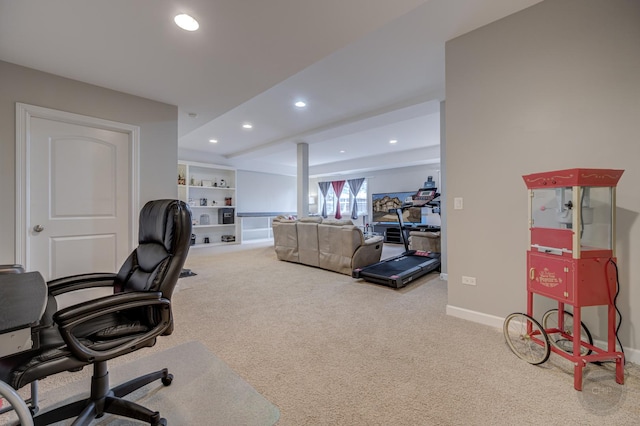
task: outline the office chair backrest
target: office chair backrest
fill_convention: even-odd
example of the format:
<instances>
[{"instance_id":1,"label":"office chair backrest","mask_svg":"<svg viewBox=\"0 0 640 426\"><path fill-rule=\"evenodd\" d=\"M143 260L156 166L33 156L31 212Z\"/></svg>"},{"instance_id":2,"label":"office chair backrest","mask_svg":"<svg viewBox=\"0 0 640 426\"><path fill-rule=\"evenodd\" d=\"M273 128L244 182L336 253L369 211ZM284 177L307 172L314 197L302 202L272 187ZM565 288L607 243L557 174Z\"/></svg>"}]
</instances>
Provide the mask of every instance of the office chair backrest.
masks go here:
<instances>
[{"instance_id":1,"label":"office chair backrest","mask_svg":"<svg viewBox=\"0 0 640 426\"><path fill-rule=\"evenodd\" d=\"M155 200L147 203L140 212L139 227L139 245L126 260L117 275L117 283L113 292L142 291L161 291L164 298L170 299L187 256L190 244L191 228L191 213L189 207L184 202L176 200Z\"/></svg>"}]
</instances>

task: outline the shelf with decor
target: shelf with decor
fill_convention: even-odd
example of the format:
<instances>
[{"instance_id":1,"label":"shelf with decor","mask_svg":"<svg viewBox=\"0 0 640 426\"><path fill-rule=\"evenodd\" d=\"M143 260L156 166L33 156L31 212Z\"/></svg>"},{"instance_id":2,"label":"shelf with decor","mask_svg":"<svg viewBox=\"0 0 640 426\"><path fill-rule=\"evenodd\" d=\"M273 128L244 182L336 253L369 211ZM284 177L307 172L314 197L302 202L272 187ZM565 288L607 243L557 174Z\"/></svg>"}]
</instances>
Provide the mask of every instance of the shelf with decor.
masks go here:
<instances>
[{"instance_id":1,"label":"shelf with decor","mask_svg":"<svg viewBox=\"0 0 640 426\"><path fill-rule=\"evenodd\" d=\"M239 222L236 218L236 190L235 186L237 179L236 170L226 166L184 161L178 161L178 197L190 205L192 212L193 226L191 247L209 247L218 245L239 244L240 240Z\"/></svg>"}]
</instances>

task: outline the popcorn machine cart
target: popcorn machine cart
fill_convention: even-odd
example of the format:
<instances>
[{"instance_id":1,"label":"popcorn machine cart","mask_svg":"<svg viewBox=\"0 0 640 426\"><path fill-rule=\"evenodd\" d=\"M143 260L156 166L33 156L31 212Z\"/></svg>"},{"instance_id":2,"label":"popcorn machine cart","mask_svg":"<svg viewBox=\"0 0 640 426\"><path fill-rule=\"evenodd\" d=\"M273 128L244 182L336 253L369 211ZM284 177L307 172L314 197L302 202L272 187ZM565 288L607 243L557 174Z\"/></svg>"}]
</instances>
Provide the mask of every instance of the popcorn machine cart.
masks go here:
<instances>
[{"instance_id":1,"label":"popcorn machine cart","mask_svg":"<svg viewBox=\"0 0 640 426\"><path fill-rule=\"evenodd\" d=\"M513 312L505 320L503 330L508 346L516 355L532 364L540 364L547 361L552 351L574 363L574 389L582 390L583 368L590 362L614 361L616 365L615 379L618 384L624 384L624 353L616 350L616 311L615 300L619 284L615 253L616 186L624 170L576 168L522 176L529 191L529 247L527 253L527 314ZM608 305L607 350L594 346L591 334L581 320L581 307ZM533 318L534 294L554 299L558 307L545 313L541 323ZM565 305L572 306L572 313L565 310Z\"/></svg>"}]
</instances>

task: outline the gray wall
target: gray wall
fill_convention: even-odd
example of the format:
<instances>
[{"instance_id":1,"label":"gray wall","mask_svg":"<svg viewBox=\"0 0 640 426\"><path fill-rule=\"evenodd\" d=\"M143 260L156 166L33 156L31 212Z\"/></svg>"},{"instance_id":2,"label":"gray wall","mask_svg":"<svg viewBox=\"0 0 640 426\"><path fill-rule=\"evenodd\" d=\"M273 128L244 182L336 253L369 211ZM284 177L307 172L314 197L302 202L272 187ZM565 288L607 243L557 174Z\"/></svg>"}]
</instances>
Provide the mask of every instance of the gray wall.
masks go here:
<instances>
[{"instance_id":1,"label":"gray wall","mask_svg":"<svg viewBox=\"0 0 640 426\"><path fill-rule=\"evenodd\" d=\"M640 161L640 2L627 0L548 0L448 42L446 46L446 158L449 313L470 310L478 321L504 318L507 314L526 309L527 191L521 176L530 173L577 167L626 169L618 188L617 250L621 287L618 303L623 318L620 335L623 344L640 360L640 308L636 302L640 299ZM586 308L586 323L596 338L604 338L605 311L601 308ZM461 285L462 275L477 277L477 287ZM453 197L464 197L464 210L453 210Z\"/></svg>"},{"instance_id":2,"label":"gray wall","mask_svg":"<svg viewBox=\"0 0 640 426\"><path fill-rule=\"evenodd\" d=\"M177 107L68 79L31 69L0 61L0 200L0 264L14 262L15 225L15 103L19 102L54 109L140 126L140 200L141 206L148 200L159 198L175 198L177 194L176 176L177 160Z\"/></svg>"},{"instance_id":3,"label":"gray wall","mask_svg":"<svg viewBox=\"0 0 640 426\"><path fill-rule=\"evenodd\" d=\"M296 212L297 188L296 177L248 171L244 170L237 170L237 188L238 194L237 209L238 213L292 212Z\"/></svg>"}]
</instances>

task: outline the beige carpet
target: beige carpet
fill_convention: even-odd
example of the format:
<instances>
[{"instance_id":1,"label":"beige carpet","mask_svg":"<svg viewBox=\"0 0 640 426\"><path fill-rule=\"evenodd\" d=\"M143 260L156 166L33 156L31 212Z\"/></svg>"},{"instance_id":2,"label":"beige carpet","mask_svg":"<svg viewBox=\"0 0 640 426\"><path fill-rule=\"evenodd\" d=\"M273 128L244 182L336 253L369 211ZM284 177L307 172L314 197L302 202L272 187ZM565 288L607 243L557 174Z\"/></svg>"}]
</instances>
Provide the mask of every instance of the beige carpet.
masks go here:
<instances>
[{"instance_id":1,"label":"beige carpet","mask_svg":"<svg viewBox=\"0 0 640 426\"><path fill-rule=\"evenodd\" d=\"M445 315L447 284L432 273L399 290L355 280L348 276L296 264L277 261L272 246L263 244L192 250L186 265L199 275L181 279L173 300L176 325L174 335L162 339L146 353L158 352L188 341L199 341L280 410L278 425L459 425L594 424L637 425L640 418L640 369L632 364L627 365L625 386L615 384L611 367L588 366L585 377L585 392L573 391L572 365L555 354L542 366L531 366L510 353L500 330ZM49 390L69 380L78 380L78 374L46 379L40 386ZM130 362L140 355L119 362Z\"/></svg>"}]
</instances>

